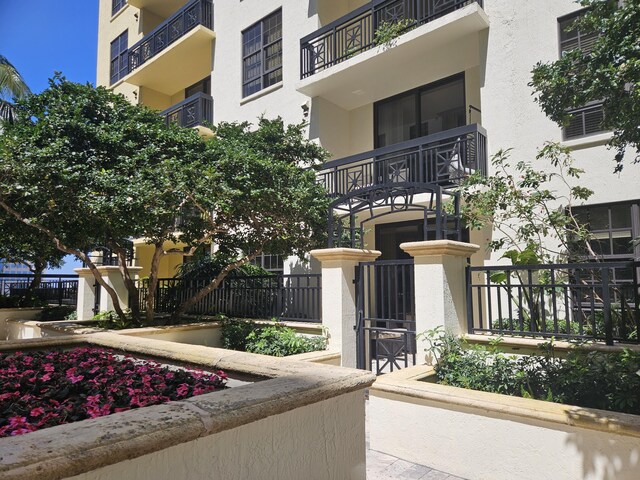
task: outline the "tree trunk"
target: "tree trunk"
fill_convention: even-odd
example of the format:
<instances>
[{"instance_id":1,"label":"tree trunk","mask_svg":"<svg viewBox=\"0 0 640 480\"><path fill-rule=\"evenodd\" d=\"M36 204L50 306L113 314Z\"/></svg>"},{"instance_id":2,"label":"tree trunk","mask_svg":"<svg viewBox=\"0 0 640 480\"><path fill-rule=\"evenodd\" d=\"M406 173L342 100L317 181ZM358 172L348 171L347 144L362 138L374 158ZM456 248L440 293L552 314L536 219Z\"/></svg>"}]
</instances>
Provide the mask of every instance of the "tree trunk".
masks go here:
<instances>
[{"instance_id":1,"label":"tree trunk","mask_svg":"<svg viewBox=\"0 0 640 480\"><path fill-rule=\"evenodd\" d=\"M177 319L181 315L186 313L201 300L207 295L217 288L231 271L232 271L256 258L261 252L260 250L248 256L247 256L236 262L228 265L206 286L180 305L177 310L173 312L172 319Z\"/></svg>"},{"instance_id":2,"label":"tree trunk","mask_svg":"<svg viewBox=\"0 0 640 480\"><path fill-rule=\"evenodd\" d=\"M129 270L127 266L126 252L122 248L118 247L112 250L117 254L119 270L122 276L129 295L129 307L131 312L132 318L136 323L140 323L140 318L139 297L138 290L135 285L135 284L131 278Z\"/></svg>"},{"instance_id":3,"label":"tree trunk","mask_svg":"<svg viewBox=\"0 0 640 480\"><path fill-rule=\"evenodd\" d=\"M160 261L164 253L162 241L155 244L155 248L151 264L148 282L148 288L145 300L146 314L146 320L149 324L153 321L155 310L155 298L158 281L158 270Z\"/></svg>"}]
</instances>

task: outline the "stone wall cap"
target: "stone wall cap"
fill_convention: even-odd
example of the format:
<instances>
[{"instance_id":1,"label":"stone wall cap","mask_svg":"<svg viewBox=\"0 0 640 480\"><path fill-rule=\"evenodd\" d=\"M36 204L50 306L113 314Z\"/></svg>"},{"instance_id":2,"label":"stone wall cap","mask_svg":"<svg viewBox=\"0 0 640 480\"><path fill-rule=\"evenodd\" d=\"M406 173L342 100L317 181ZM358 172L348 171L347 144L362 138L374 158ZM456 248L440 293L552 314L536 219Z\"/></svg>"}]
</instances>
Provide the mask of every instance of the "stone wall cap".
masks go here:
<instances>
[{"instance_id":1,"label":"stone wall cap","mask_svg":"<svg viewBox=\"0 0 640 480\"><path fill-rule=\"evenodd\" d=\"M449 240L435 240L433 241L407 242L400 245L402 249L413 257L426 256L434 256L445 255L467 257L475 253L480 249L479 245Z\"/></svg>"},{"instance_id":2,"label":"stone wall cap","mask_svg":"<svg viewBox=\"0 0 640 480\"><path fill-rule=\"evenodd\" d=\"M1 342L0 350L57 348L84 345L100 346L169 363L185 364L211 371L220 369L266 378L252 384L196 396L183 400L131 410L97 418L52 427L20 436L0 439L2 458L0 465L0 478L10 480L55 480L66 478L161 450L205 436L228 430L301 407L367 388L374 382L375 376L370 372L341 367L311 363L234 351L125 336L112 333L98 333L90 335L64 336L54 338Z\"/></svg>"},{"instance_id":3,"label":"stone wall cap","mask_svg":"<svg viewBox=\"0 0 640 480\"><path fill-rule=\"evenodd\" d=\"M405 397L405 401L423 400L434 403L445 408L464 408L480 415L521 417L529 420L548 422L555 424L566 425L634 437L640 437L640 416L629 414L570 405L468 389L439 384L428 380L435 377L434 368L428 365L420 365L408 369L404 369L378 377L369 390L371 396L375 397L399 399L398 397Z\"/></svg>"},{"instance_id":4,"label":"stone wall cap","mask_svg":"<svg viewBox=\"0 0 640 480\"><path fill-rule=\"evenodd\" d=\"M381 252L376 250L368 250L348 248L330 248L328 249L319 249L310 251L310 255L322 262L328 261L351 260L355 260L361 262L372 261L381 255Z\"/></svg>"}]
</instances>

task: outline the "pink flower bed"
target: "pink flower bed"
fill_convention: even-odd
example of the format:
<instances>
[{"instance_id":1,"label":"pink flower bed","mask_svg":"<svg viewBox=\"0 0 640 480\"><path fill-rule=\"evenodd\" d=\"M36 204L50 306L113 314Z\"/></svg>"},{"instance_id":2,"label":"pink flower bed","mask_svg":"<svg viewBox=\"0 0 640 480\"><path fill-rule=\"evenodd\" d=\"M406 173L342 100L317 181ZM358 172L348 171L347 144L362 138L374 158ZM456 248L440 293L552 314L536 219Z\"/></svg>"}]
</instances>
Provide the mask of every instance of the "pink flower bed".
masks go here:
<instances>
[{"instance_id":1,"label":"pink flower bed","mask_svg":"<svg viewBox=\"0 0 640 480\"><path fill-rule=\"evenodd\" d=\"M115 353L105 349L91 348L76 348L68 351L0 353L0 437L23 434L39 429L86 419L98 417L131 409L178 400L224 388L227 376L221 371L213 374L195 371L175 370L151 361L140 361L131 357L117 358Z\"/></svg>"}]
</instances>

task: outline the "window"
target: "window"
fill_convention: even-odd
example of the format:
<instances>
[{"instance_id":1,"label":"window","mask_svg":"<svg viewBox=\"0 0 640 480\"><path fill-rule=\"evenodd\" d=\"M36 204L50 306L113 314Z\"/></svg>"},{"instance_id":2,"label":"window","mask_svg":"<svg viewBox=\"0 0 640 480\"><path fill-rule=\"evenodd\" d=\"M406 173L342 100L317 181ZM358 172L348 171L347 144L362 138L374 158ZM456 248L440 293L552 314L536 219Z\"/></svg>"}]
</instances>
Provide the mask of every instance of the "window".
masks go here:
<instances>
[{"instance_id":1,"label":"window","mask_svg":"<svg viewBox=\"0 0 640 480\"><path fill-rule=\"evenodd\" d=\"M198 93L203 93L209 95L211 94L211 77L207 75L207 77L185 89L185 98L188 98Z\"/></svg>"},{"instance_id":2,"label":"window","mask_svg":"<svg viewBox=\"0 0 640 480\"><path fill-rule=\"evenodd\" d=\"M605 131L602 125L604 118L603 106L601 101L595 101L585 106L567 111L570 115L569 124L564 127L563 132L563 138L566 140L581 137L598 133ZM569 15L558 19L559 26L560 46L560 55L562 56L571 51L578 49L586 54L592 51L598 36L597 32L592 32L580 30L576 23L587 10L580 10Z\"/></svg>"},{"instance_id":3,"label":"window","mask_svg":"<svg viewBox=\"0 0 640 480\"><path fill-rule=\"evenodd\" d=\"M127 0L112 0L112 16L114 15L123 8L127 4Z\"/></svg>"},{"instance_id":4,"label":"window","mask_svg":"<svg viewBox=\"0 0 640 480\"><path fill-rule=\"evenodd\" d=\"M242 32L243 68L243 89L242 96L246 97L261 90L282 81L282 13L280 9Z\"/></svg>"},{"instance_id":5,"label":"window","mask_svg":"<svg viewBox=\"0 0 640 480\"><path fill-rule=\"evenodd\" d=\"M110 65L110 83L112 84L124 77L128 72L128 31L126 30L111 43L110 48L110 56L111 60Z\"/></svg>"},{"instance_id":6,"label":"window","mask_svg":"<svg viewBox=\"0 0 640 480\"><path fill-rule=\"evenodd\" d=\"M376 103L374 107L375 125L375 149L466 125L465 110L465 88L463 75L456 75L455 77L436 82Z\"/></svg>"},{"instance_id":7,"label":"window","mask_svg":"<svg viewBox=\"0 0 640 480\"><path fill-rule=\"evenodd\" d=\"M609 260L632 260L640 257L640 245L634 246L634 239L640 238L640 200L630 202L596 205L592 206L574 207L572 211L579 221L587 226L592 235L590 245L595 254Z\"/></svg>"},{"instance_id":8,"label":"window","mask_svg":"<svg viewBox=\"0 0 640 480\"><path fill-rule=\"evenodd\" d=\"M251 263L260 267L272 273L282 274L284 269L284 259L281 255L267 254L263 253L251 262Z\"/></svg>"}]
</instances>

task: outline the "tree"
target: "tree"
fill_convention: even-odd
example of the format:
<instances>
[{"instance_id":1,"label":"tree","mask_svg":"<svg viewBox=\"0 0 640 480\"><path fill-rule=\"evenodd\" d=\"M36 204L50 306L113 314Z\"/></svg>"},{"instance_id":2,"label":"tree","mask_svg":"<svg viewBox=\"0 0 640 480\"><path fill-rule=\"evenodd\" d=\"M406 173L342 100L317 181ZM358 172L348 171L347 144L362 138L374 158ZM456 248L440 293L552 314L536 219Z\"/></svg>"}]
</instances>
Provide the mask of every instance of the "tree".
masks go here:
<instances>
[{"instance_id":1,"label":"tree","mask_svg":"<svg viewBox=\"0 0 640 480\"><path fill-rule=\"evenodd\" d=\"M583 170L575 167L568 149L556 143L548 143L538 152L537 160L549 164L539 171L530 163L521 160L513 164L510 160L510 150L500 151L492 157L493 175L486 177L476 172L463 182L460 188L462 202L461 213L464 222L472 229L492 228L498 236L487 244L493 252L504 251L503 256L510 259L514 265L538 264L548 262L561 262L583 256L585 252L595 257L589 242L591 237L588 228L579 221L573 213L572 208L579 201L586 201L594 192L578 184Z\"/></svg>"},{"instance_id":2,"label":"tree","mask_svg":"<svg viewBox=\"0 0 640 480\"><path fill-rule=\"evenodd\" d=\"M30 89L16 68L10 63L6 57L0 55L0 121L12 121L15 115L13 105L9 102L15 97L21 97L30 93Z\"/></svg>"},{"instance_id":3,"label":"tree","mask_svg":"<svg viewBox=\"0 0 640 480\"><path fill-rule=\"evenodd\" d=\"M326 223L329 201L326 191L316 182L316 174L327 154L321 147L304 138L304 125L285 125L280 118L272 120L261 118L255 129L249 123L221 123L215 130L215 137L208 142L203 161L191 183L191 188L186 197L200 215L184 229L183 240L193 245L192 252L205 241L214 241L223 252L235 252L231 259L204 288L178 308L175 315L188 312L191 307L220 285L226 276L235 269L246 264L262 253L303 256L306 251L326 243Z\"/></svg>"},{"instance_id":4,"label":"tree","mask_svg":"<svg viewBox=\"0 0 640 480\"><path fill-rule=\"evenodd\" d=\"M2 234L2 243L0 243L0 258L4 258L8 263L19 263L27 266L34 276L24 294L25 299L31 298L34 290L40 285L43 271L48 268L57 268L62 265L64 254L54 246L46 235L28 226L0 210L0 230Z\"/></svg>"},{"instance_id":5,"label":"tree","mask_svg":"<svg viewBox=\"0 0 640 480\"><path fill-rule=\"evenodd\" d=\"M167 241L181 241L190 246L189 256L205 245L218 244L224 251L236 253L203 290L179 308L177 314L188 311L191 306L219 285L231 271L249 262L264 250L277 254L301 253L323 241L328 202L326 192L316 183L314 166L319 166L326 154L323 149L303 137L303 125L285 126L281 120L261 119L255 130L248 124L221 124L216 129L216 136L206 144L194 130L166 124L153 110L130 104L126 99L103 88L69 82L59 76L51 80L48 89L38 95L32 95L16 103L16 117L0 138L0 207L22 224L43 234L62 252L73 255L82 260L112 299L117 313L124 320L125 314L119 306L116 293L104 280L97 266L86 252L97 245L108 247L118 257L118 265L131 298L138 298L139 292L128 267L126 246L130 238L144 238L154 249L144 302L147 321L153 318L160 260L167 255L184 255L182 249L164 249ZM138 301L131 304L134 321L140 318Z\"/></svg>"},{"instance_id":6,"label":"tree","mask_svg":"<svg viewBox=\"0 0 640 480\"><path fill-rule=\"evenodd\" d=\"M614 132L609 145L616 150L616 173L622 169L624 154L627 148L636 150L634 163L640 162L640 69L640 50L637 45L640 34L640 0L613 1L609 0L579 0L581 5L590 9L577 21L577 28L583 31L599 32L598 37L592 50L586 51L576 49L565 53L562 58L554 62L536 64L531 83L538 102L547 116L562 125L568 121L567 110L580 107L591 101L603 101L604 117L603 127Z\"/></svg>"},{"instance_id":7,"label":"tree","mask_svg":"<svg viewBox=\"0 0 640 480\"><path fill-rule=\"evenodd\" d=\"M86 252L97 245L109 247L118 258L118 265L131 295L138 293L127 265L126 245L128 238L175 239L175 220L184 203L182 173L204 150L204 144L193 130L168 125L152 110L130 104L126 99L103 88L69 82L57 75L42 94L32 95L15 102L15 121L6 124L4 134L0 136L0 208L26 226L46 236L59 251L76 256L90 269L97 281L112 298L116 311L121 318L125 317L113 288L106 283L96 265ZM135 301L132 308L134 317L139 317Z\"/></svg>"}]
</instances>

